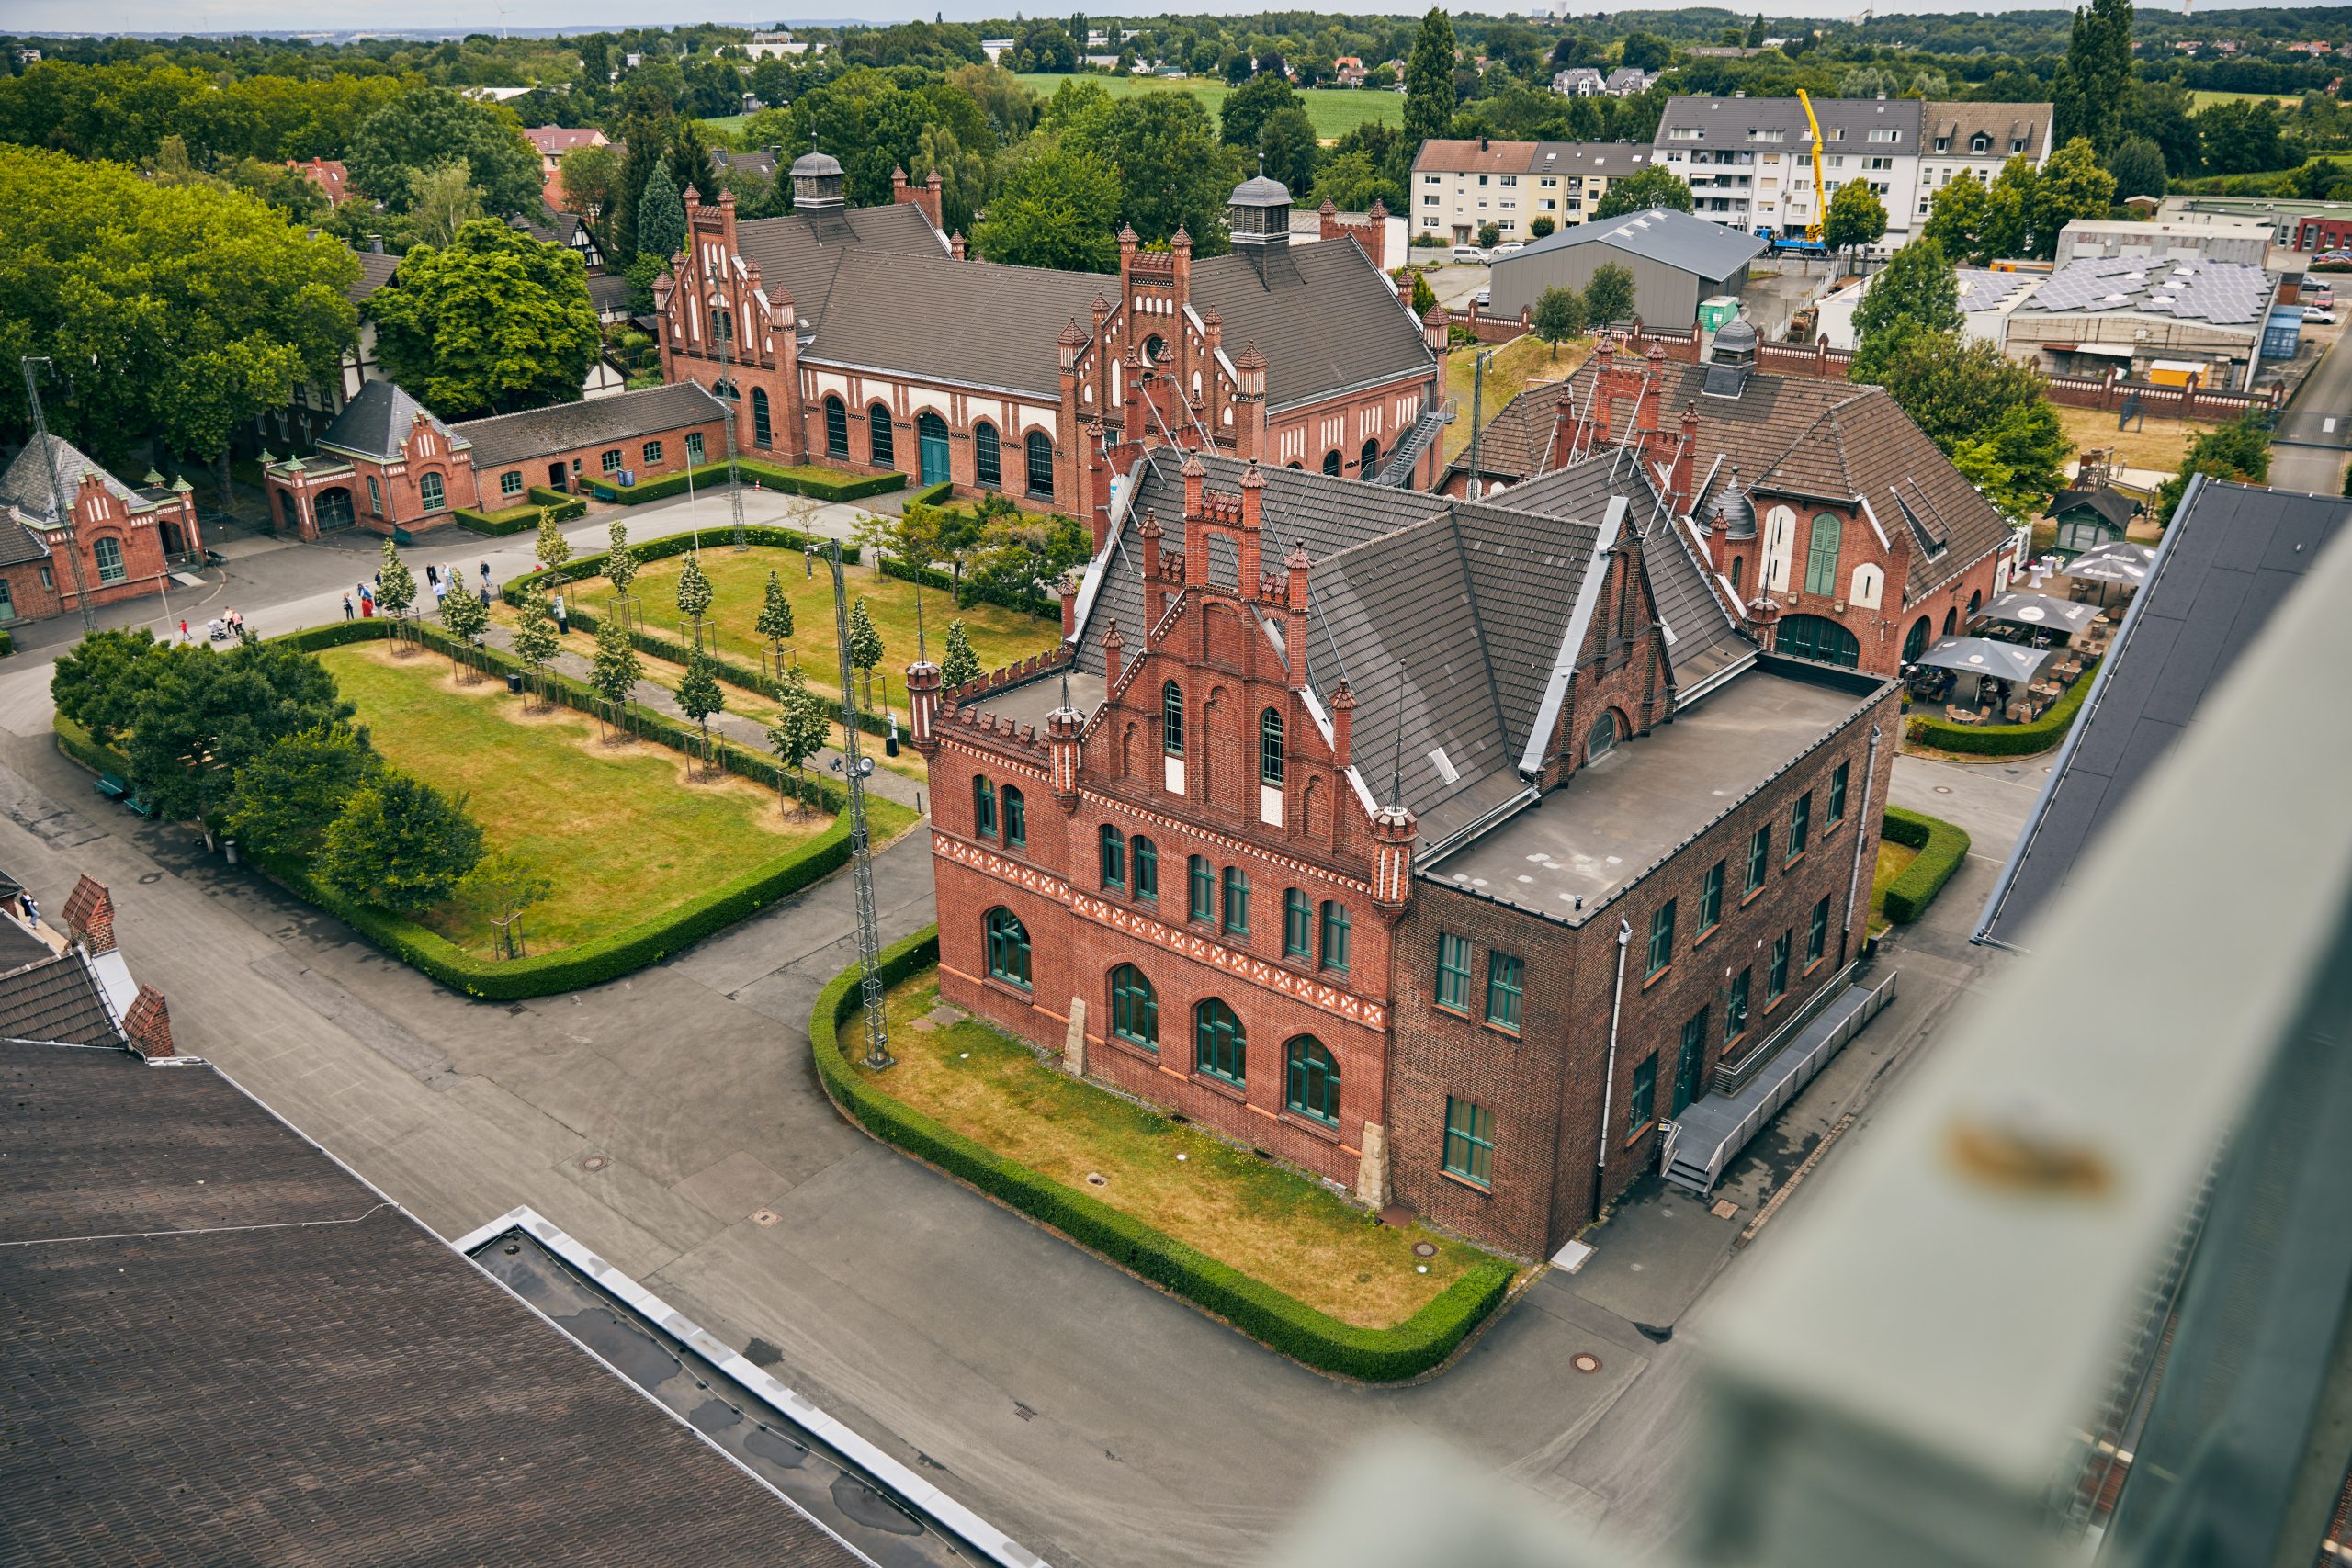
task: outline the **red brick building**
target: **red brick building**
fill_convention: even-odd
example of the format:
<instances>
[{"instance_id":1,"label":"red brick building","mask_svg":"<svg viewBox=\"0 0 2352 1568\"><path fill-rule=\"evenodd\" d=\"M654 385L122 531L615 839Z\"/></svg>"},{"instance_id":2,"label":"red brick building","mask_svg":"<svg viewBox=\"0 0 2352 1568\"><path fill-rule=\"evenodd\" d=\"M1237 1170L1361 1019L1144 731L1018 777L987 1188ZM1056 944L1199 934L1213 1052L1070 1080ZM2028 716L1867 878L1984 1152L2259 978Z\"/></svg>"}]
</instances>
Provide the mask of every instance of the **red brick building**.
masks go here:
<instances>
[{"instance_id":1,"label":"red brick building","mask_svg":"<svg viewBox=\"0 0 2352 1568\"><path fill-rule=\"evenodd\" d=\"M42 435L22 451L0 477L0 624L79 611L84 592L94 607L159 592L174 559L198 554L204 547L190 490L184 479L165 488L159 474L150 473L146 486L133 489L59 436Z\"/></svg>"},{"instance_id":2,"label":"red brick building","mask_svg":"<svg viewBox=\"0 0 2352 1568\"><path fill-rule=\"evenodd\" d=\"M306 539L356 525L382 535L420 532L453 521L453 508L493 513L526 503L532 487L573 491L591 482L639 482L718 458L723 449L726 407L695 385L682 383L447 425L393 383L370 379L318 439L318 457L264 461L275 530Z\"/></svg>"},{"instance_id":3,"label":"red brick building","mask_svg":"<svg viewBox=\"0 0 2352 1568\"><path fill-rule=\"evenodd\" d=\"M1314 1173L1375 1206L1396 1201L1511 1253L1548 1255L1654 1157L1660 1131L1724 1064L1748 1065L1779 1049L1813 1002L1843 981L1858 952L1897 710L1892 683L1761 652L1744 634L1687 524L1668 514L1641 468L1595 455L1482 504L1166 448L1142 452L1121 481L1102 551L1065 593L1066 651L944 694L927 663L908 671L917 743L930 759L943 995L1066 1056L1066 1064ZM1637 944L1620 985L1621 931Z\"/></svg>"},{"instance_id":4,"label":"red brick building","mask_svg":"<svg viewBox=\"0 0 2352 1568\"><path fill-rule=\"evenodd\" d=\"M1645 357L1622 353L1607 339L1567 381L1522 392L1481 436L1480 469L1488 493L1598 452L1621 453L1659 490L1665 508L1693 524L1710 566L1752 633L1784 653L1891 675L1942 636L1964 631L1977 608L2007 587L2028 551L2030 532L2006 521L1879 387L1758 372L1755 329L1742 319L1718 332L1704 364L1668 362L1656 344ZM1466 462L1449 468L1444 489L1464 494L1470 479Z\"/></svg>"},{"instance_id":5,"label":"red brick building","mask_svg":"<svg viewBox=\"0 0 2352 1568\"><path fill-rule=\"evenodd\" d=\"M665 378L706 384L735 403L741 449L855 469L904 471L924 485L948 479L961 494L994 493L1106 525L1119 444L1182 441L1354 477L1377 477L1434 405L1438 367L1424 329L1351 233L1293 245L1288 190L1261 176L1236 188L1229 209L1233 252L1196 260L1187 235L1155 254L1123 233L1116 276L970 261L962 237L940 232L938 186L899 184L892 206L848 209L836 160L813 152L792 165L793 213L739 223L730 194L706 207L688 193L688 245L656 288ZM1435 474L1433 455L1417 467L1424 484Z\"/></svg>"},{"instance_id":6,"label":"red brick building","mask_svg":"<svg viewBox=\"0 0 2352 1568\"><path fill-rule=\"evenodd\" d=\"M2323 215L2312 215L2301 218L2297 225L2295 246L2296 250L2313 253L2352 248L2352 218Z\"/></svg>"}]
</instances>

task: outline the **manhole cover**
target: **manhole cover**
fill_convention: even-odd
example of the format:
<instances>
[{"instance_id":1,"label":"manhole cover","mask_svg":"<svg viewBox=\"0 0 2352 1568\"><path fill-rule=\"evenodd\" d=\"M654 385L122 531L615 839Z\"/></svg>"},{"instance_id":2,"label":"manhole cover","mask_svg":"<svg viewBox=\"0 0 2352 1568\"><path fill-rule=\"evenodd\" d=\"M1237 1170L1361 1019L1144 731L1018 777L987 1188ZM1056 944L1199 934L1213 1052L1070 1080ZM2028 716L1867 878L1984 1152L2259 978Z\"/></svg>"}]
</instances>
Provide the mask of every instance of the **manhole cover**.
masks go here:
<instances>
[{"instance_id":1,"label":"manhole cover","mask_svg":"<svg viewBox=\"0 0 2352 1568\"><path fill-rule=\"evenodd\" d=\"M139 876L138 881L141 886L151 886L161 881L164 874L160 872L152 872Z\"/></svg>"},{"instance_id":2,"label":"manhole cover","mask_svg":"<svg viewBox=\"0 0 2352 1568\"><path fill-rule=\"evenodd\" d=\"M755 1212L752 1216L754 1223L763 1226L773 1226L780 1222L781 1215L772 1210L763 1208Z\"/></svg>"},{"instance_id":3,"label":"manhole cover","mask_svg":"<svg viewBox=\"0 0 2352 1568\"><path fill-rule=\"evenodd\" d=\"M581 1169L591 1172L601 1171L610 1164L609 1156L602 1154L591 1154L582 1157L577 1163Z\"/></svg>"},{"instance_id":4,"label":"manhole cover","mask_svg":"<svg viewBox=\"0 0 2352 1568\"><path fill-rule=\"evenodd\" d=\"M1933 787L1934 793L1941 795L1950 795L1953 793L1951 786L1939 785Z\"/></svg>"},{"instance_id":5,"label":"manhole cover","mask_svg":"<svg viewBox=\"0 0 2352 1568\"><path fill-rule=\"evenodd\" d=\"M1585 1374L1596 1373L1601 1369L1602 1363L1599 1358L1589 1353L1577 1353L1572 1358L1571 1364L1576 1372Z\"/></svg>"},{"instance_id":6,"label":"manhole cover","mask_svg":"<svg viewBox=\"0 0 2352 1568\"><path fill-rule=\"evenodd\" d=\"M1412 1249L1415 1255L1423 1258L1434 1257L1438 1251L1435 1246L1428 1241L1414 1244Z\"/></svg>"}]
</instances>

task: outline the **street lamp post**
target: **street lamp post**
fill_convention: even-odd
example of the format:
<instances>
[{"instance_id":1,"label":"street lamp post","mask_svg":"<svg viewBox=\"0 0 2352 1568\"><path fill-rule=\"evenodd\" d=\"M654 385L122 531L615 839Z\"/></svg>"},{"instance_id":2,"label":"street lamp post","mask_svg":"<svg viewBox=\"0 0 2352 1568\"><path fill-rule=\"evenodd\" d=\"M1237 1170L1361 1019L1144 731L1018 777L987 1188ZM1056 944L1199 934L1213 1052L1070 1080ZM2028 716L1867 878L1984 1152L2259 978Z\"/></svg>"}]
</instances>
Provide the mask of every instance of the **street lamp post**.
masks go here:
<instances>
[{"instance_id":1,"label":"street lamp post","mask_svg":"<svg viewBox=\"0 0 2352 1568\"><path fill-rule=\"evenodd\" d=\"M846 808L851 818L852 874L867 1044L863 1066L878 1072L895 1065L888 1047L888 1032L878 958L880 948L877 911L873 882L864 780L870 764L861 754L854 666L849 634L848 605L839 540L827 540L826 552L833 581L843 735L842 760L846 789Z\"/></svg>"}]
</instances>

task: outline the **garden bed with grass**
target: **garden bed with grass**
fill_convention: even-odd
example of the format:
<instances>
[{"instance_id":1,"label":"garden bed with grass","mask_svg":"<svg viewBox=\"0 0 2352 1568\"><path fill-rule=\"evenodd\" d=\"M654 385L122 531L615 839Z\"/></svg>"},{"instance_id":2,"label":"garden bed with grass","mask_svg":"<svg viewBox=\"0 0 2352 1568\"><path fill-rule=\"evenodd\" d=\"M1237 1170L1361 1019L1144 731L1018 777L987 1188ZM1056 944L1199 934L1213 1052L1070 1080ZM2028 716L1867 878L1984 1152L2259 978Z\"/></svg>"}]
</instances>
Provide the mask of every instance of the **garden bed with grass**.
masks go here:
<instances>
[{"instance_id":1,"label":"garden bed with grass","mask_svg":"<svg viewBox=\"0 0 2352 1568\"><path fill-rule=\"evenodd\" d=\"M922 932L884 954L894 1066L877 1076L854 1064L863 1046L855 969L842 974L820 995L810 1025L818 1070L839 1105L869 1131L1311 1368L1373 1382L1411 1378L1443 1364L1507 1295L1515 1268L1471 1246L1420 1227L1385 1227L1317 1181L1096 1086L1072 1079L1001 1030L937 1005L935 931Z\"/></svg>"},{"instance_id":2,"label":"garden bed with grass","mask_svg":"<svg viewBox=\"0 0 2352 1568\"><path fill-rule=\"evenodd\" d=\"M1889 806L1884 818L1881 853L1873 884L1873 910L1888 923L1911 923L1923 915L1967 856L1973 840L1964 830L1948 821ZM1899 853L1890 857L1889 845Z\"/></svg>"}]
</instances>

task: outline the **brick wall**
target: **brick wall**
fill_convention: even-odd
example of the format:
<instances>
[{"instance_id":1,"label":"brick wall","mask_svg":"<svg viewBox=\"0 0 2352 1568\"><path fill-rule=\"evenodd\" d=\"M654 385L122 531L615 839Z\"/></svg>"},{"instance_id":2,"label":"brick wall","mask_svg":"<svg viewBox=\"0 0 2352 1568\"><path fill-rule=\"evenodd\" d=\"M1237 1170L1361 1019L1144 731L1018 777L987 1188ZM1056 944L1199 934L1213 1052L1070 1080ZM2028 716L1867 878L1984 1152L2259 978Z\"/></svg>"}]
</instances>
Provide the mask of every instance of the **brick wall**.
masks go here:
<instances>
[{"instance_id":1,"label":"brick wall","mask_svg":"<svg viewBox=\"0 0 2352 1568\"><path fill-rule=\"evenodd\" d=\"M495 511L526 503L530 487L582 488L588 482L616 483L616 475L606 471L602 461L605 452L616 451L621 455L620 468L634 472L639 483L689 468L688 435L700 434L705 463L724 460L725 422L714 416L704 421L617 441L548 451L479 472L480 510ZM503 477L514 473L520 481L512 494L503 488ZM560 466L567 477L563 483L557 483L551 470ZM649 445L659 445L659 457L648 457Z\"/></svg>"},{"instance_id":2,"label":"brick wall","mask_svg":"<svg viewBox=\"0 0 2352 1568\"><path fill-rule=\"evenodd\" d=\"M42 619L76 610L75 556L92 605L102 605L155 593L170 569L167 545L182 550L202 547L192 502L181 495L146 510L133 510L93 476L85 479L68 502L74 527L51 534L49 558L0 569L0 581L6 582L9 606L17 619ZM106 581L99 542L108 540L119 553L122 574L115 581Z\"/></svg>"}]
</instances>

